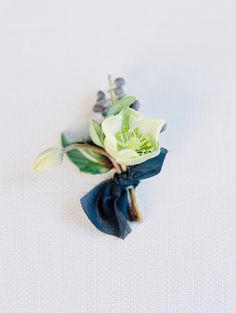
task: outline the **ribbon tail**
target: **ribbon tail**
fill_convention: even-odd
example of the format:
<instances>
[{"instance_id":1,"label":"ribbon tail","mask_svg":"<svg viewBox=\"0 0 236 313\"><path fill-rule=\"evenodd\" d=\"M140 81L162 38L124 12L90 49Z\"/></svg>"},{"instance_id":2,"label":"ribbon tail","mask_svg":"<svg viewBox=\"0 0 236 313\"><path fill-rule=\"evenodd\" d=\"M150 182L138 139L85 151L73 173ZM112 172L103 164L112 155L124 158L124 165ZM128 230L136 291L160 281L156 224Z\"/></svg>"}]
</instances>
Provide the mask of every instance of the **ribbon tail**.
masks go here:
<instances>
[{"instance_id":1,"label":"ribbon tail","mask_svg":"<svg viewBox=\"0 0 236 313\"><path fill-rule=\"evenodd\" d=\"M112 179L104 182L98 185L83 197L81 199L81 204L84 211L90 220L94 225L97 229L104 233L109 234L123 239L132 231L127 222L128 216L128 206L127 191L122 188L121 186L117 186Z\"/></svg>"},{"instance_id":2,"label":"ribbon tail","mask_svg":"<svg viewBox=\"0 0 236 313\"><path fill-rule=\"evenodd\" d=\"M115 210L118 224L119 224L120 233L119 237L122 239L125 239L130 232L132 231L127 221L128 217L128 197L127 190L123 190L123 194L116 200L114 204L115 206Z\"/></svg>"}]
</instances>

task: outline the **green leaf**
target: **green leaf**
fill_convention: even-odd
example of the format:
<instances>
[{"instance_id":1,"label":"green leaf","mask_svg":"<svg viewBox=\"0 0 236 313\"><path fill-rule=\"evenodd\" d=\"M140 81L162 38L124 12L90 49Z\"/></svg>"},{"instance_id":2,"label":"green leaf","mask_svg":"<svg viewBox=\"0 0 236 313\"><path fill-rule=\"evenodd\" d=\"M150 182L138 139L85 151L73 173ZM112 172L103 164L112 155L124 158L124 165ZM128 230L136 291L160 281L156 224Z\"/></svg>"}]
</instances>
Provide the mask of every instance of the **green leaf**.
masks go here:
<instances>
[{"instance_id":1,"label":"green leaf","mask_svg":"<svg viewBox=\"0 0 236 313\"><path fill-rule=\"evenodd\" d=\"M136 101L136 98L132 96L128 96L130 97L125 97L119 100L118 100L112 105L111 106L108 112L107 117L118 114L121 110L128 107Z\"/></svg>"},{"instance_id":2,"label":"green leaf","mask_svg":"<svg viewBox=\"0 0 236 313\"><path fill-rule=\"evenodd\" d=\"M79 148L67 152L67 154L68 158L72 161L71 162L75 164L81 172L83 172L93 174L99 174L107 172L112 168L112 164L110 163L109 159L102 155L96 152L83 149L77 149ZM61 142L63 147L65 147L73 143L85 143L83 142L71 142L66 138L65 134L62 133L61 138Z\"/></svg>"}]
</instances>

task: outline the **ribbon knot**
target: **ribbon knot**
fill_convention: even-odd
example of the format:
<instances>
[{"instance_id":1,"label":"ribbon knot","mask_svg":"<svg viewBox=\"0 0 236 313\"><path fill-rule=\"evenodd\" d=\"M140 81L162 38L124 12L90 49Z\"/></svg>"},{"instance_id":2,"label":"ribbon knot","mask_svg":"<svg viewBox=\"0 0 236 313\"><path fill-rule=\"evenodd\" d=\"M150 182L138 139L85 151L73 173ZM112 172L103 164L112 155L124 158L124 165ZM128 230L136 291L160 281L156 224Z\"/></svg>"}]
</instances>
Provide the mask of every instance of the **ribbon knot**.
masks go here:
<instances>
[{"instance_id":1,"label":"ribbon knot","mask_svg":"<svg viewBox=\"0 0 236 313\"><path fill-rule=\"evenodd\" d=\"M81 204L84 211L92 223L101 231L107 234L113 235L123 239L132 231L128 223L128 202L127 189L132 186L136 188L141 180L151 177L160 173L167 152L166 148L162 148L159 155L140 164L128 167L126 172L119 174L115 174L113 178L105 181L101 183L94 188L81 199Z\"/></svg>"},{"instance_id":2,"label":"ribbon knot","mask_svg":"<svg viewBox=\"0 0 236 313\"><path fill-rule=\"evenodd\" d=\"M113 185L112 193L113 197L118 198L121 194L122 190L122 186L116 183Z\"/></svg>"},{"instance_id":3,"label":"ribbon knot","mask_svg":"<svg viewBox=\"0 0 236 313\"><path fill-rule=\"evenodd\" d=\"M126 189L132 186L135 188L138 186L140 180L134 179L131 177L129 177L129 172L130 167L129 169L128 167L127 172L126 172L119 174L116 173L113 178L114 182L121 187Z\"/></svg>"}]
</instances>

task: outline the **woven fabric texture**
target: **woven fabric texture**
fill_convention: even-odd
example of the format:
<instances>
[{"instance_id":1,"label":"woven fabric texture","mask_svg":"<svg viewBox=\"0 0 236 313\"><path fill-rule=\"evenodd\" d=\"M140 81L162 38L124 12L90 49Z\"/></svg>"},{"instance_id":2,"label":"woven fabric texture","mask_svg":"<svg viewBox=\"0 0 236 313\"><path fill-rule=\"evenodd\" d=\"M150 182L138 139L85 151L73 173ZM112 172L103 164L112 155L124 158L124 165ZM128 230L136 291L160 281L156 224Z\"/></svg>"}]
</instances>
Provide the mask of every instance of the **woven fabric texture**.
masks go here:
<instances>
[{"instance_id":1,"label":"woven fabric texture","mask_svg":"<svg viewBox=\"0 0 236 313\"><path fill-rule=\"evenodd\" d=\"M189 1L185 0L175 1L107 1L3 0L0 4L0 107L1 152L0 157L0 313L235 313L236 261L235 241L236 233L236 201L235 184L236 170L235 123L236 107L235 76L236 68L235 1ZM137 188L138 201L145 222L133 225L133 231L124 241L101 233L90 223L80 205L80 198L109 175L93 176L81 174L66 158L62 166L51 172L37 174L33 172L31 166L38 153L49 147L60 145L60 132L66 130L75 138L87 138L89 119L98 117L92 110L98 89L107 90L107 74L124 77L127 82L125 90L127 94L137 96L141 103L141 112L147 116L167 119L168 128L161 136L161 142L169 151L161 174L142 182Z\"/></svg>"}]
</instances>

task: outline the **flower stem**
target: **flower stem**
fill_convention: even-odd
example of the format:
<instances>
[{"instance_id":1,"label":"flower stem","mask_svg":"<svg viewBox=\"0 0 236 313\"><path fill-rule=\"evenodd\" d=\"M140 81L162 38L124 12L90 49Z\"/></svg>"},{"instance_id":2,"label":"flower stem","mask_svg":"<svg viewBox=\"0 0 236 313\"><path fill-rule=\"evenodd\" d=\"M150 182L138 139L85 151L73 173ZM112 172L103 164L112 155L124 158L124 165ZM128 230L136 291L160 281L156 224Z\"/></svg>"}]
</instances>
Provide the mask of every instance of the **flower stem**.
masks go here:
<instances>
[{"instance_id":1,"label":"flower stem","mask_svg":"<svg viewBox=\"0 0 236 313\"><path fill-rule=\"evenodd\" d=\"M129 190L129 217L131 221L133 221L142 222L142 218L141 213L138 206L136 198L135 188L133 187L132 186ZM122 169L122 172L125 172L127 169L128 168L124 165L120 165Z\"/></svg>"},{"instance_id":2,"label":"flower stem","mask_svg":"<svg viewBox=\"0 0 236 313\"><path fill-rule=\"evenodd\" d=\"M133 209L136 217L136 221L138 222L142 222L142 216L138 206L136 197L135 188L133 187L132 186L129 190L130 195L132 202Z\"/></svg>"},{"instance_id":3,"label":"flower stem","mask_svg":"<svg viewBox=\"0 0 236 313\"><path fill-rule=\"evenodd\" d=\"M114 95L113 94L112 82L111 75L108 75L109 88L108 91L109 92L112 103L113 105L115 101L116 100Z\"/></svg>"},{"instance_id":4,"label":"flower stem","mask_svg":"<svg viewBox=\"0 0 236 313\"><path fill-rule=\"evenodd\" d=\"M63 152L66 153L72 150L77 149L83 149L93 151L101 154L102 155L106 156L111 162L113 166L116 171L116 172L120 174L122 172L120 167L119 165L112 156L111 156L103 149L99 147L88 144L83 144L83 143L81 144L72 144L68 146L63 149Z\"/></svg>"},{"instance_id":5,"label":"flower stem","mask_svg":"<svg viewBox=\"0 0 236 313\"><path fill-rule=\"evenodd\" d=\"M127 194L128 200L128 212L129 220L132 221L137 221L137 217L134 209L133 202L132 202L130 190L126 191L129 193Z\"/></svg>"}]
</instances>

